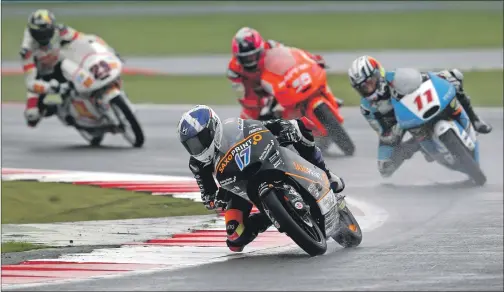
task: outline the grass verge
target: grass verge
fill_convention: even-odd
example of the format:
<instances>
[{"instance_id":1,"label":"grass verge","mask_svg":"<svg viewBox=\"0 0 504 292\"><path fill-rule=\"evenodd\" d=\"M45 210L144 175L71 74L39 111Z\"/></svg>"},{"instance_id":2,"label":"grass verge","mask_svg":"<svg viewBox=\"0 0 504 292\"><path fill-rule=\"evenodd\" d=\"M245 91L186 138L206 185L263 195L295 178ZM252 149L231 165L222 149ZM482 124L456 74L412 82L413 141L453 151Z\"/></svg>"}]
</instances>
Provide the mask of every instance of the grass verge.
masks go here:
<instances>
[{"instance_id":1,"label":"grass verge","mask_svg":"<svg viewBox=\"0 0 504 292\"><path fill-rule=\"evenodd\" d=\"M215 76L123 76L126 92L134 103L181 104L196 104L200 103L213 105L232 104L238 104L228 81L225 77ZM494 70L492 71L480 71L464 72L465 86L467 93L471 95L473 104L477 106L503 106L503 70ZM328 76L328 82L336 96L345 100L346 105L354 106L359 104L359 97L349 84L346 74L333 74ZM2 76L3 81L2 92L2 100L7 101L25 101L26 95L22 76Z\"/></svg>"},{"instance_id":2,"label":"grass verge","mask_svg":"<svg viewBox=\"0 0 504 292\"><path fill-rule=\"evenodd\" d=\"M213 214L200 203L185 199L179 199L166 196L155 196L122 190L106 189L96 187L56 183L47 183L20 181L2 181L2 224L40 223L67 222L79 221L148 218L175 216Z\"/></svg>"},{"instance_id":3,"label":"grass verge","mask_svg":"<svg viewBox=\"0 0 504 292\"><path fill-rule=\"evenodd\" d=\"M237 14L178 16L149 15L105 16L58 16L58 21L66 24L86 33L94 33L101 36L124 56L137 56L154 55L228 53L232 37L239 27L248 26L258 29L267 38L275 39L290 45L312 50L399 49L459 48L502 47L503 37L502 13L498 11L425 11L419 12L371 13L283 14L268 14L266 18L256 14ZM2 56L4 60L17 59L26 20L24 17L2 18ZM439 18L443 21L432 21Z\"/></svg>"},{"instance_id":4,"label":"grass verge","mask_svg":"<svg viewBox=\"0 0 504 292\"><path fill-rule=\"evenodd\" d=\"M39 244L35 244L27 242L8 241L10 242L5 242L1 244L1 253L18 252L40 249L51 248L51 246L48 246Z\"/></svg>"}]
</instances>

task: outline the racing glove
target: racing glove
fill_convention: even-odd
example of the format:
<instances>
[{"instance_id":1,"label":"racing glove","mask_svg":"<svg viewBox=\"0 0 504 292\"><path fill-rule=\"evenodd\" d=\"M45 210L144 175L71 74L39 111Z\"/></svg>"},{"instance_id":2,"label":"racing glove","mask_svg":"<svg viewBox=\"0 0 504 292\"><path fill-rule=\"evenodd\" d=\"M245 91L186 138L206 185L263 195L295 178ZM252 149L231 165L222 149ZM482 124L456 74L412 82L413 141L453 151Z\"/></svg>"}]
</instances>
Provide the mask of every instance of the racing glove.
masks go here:
<instances>
[{"instance_id":1,"label":"racing glove","mask_svg":"<svg viewBox=\"0 0 504 292\"><path fill-rule=\"evenodd\" d=\"M313 58L321 68L328 68L325 61L321 55L314 55L314 58Z\"/></svg>"},{"instance_id":2,"label":"racing glove","mask_svg":"<svg viewBox=\"0 0 504 292\"><path fill-rule=\"evenodd\" d=\"M203 202L203 203L207 209L208 210L220 209L224 209L227 205L223 198L222 192L223 192L221 188L220 188L214 193L206 194L202 194L201 198Z\"/></svg>"},{"instance_id":3,"label":"racing glove","mask_svg":"<svg viewBox=\"0 0 504 292\"><path fill-rule=\"evenodd\" d=\"M60 83L57 80L53 79L49 81L50 89L50 93L51 93L62 95L67 95L71 88L69 83L68 82Z\"/></svg>"},{"instance_id":4,"label":"racing glove","mask_svg":"<svg viewBox=\"0 0 504 292\"><path fill-rule=\"evenodd\" d=\"M281 144L288 144L295 143L301 140L302 136L302 134L300 130L296 120L280 120L280 125L282 128L279 133L277 137L278 142Z\"/></svg>"}]
</instances>

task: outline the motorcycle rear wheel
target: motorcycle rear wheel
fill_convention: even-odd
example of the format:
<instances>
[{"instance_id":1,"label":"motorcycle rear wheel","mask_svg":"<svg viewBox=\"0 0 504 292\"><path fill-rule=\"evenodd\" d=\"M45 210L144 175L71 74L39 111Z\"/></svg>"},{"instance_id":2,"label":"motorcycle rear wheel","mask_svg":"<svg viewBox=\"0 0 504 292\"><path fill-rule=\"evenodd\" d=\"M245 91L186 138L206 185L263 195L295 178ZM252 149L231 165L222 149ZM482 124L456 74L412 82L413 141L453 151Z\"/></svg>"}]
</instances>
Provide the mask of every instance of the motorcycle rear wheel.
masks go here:
<instances>
[{"instance_id":1,"label":"motorcycle rear wheel","mask_svg":"<svg viewBox=\"0 0 504 292\"><path fill-rule=\"evenodd\" d=\"M339 229L336 234L332 236L335 241L343 247L348 248L355 247L361 244L362 238L362 232L360 226L355 218L346 205L343 209L339 211L340 215L339 224Z\"/></svg>"}]
</instances>

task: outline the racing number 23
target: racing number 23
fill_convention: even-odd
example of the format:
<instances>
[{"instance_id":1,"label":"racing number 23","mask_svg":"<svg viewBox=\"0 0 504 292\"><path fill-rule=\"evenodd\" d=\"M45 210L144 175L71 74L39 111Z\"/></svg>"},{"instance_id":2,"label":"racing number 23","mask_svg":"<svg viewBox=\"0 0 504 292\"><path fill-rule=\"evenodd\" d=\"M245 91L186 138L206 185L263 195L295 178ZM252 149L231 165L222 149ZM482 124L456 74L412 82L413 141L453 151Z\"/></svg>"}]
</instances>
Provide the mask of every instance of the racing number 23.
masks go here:
<instances>
[{"instance_id":1,"label":"racing number 23","mask_svg":"<svg viewBox=\"0 0 504 292\"><path fill-rule=\"evenodd\" d=\"M102 60L92 66L90 68L91 73L93 74L95 79L103 80L110 76L110 73L111 69L108 63Z\"/></svg>"},{"instance_id":2,"label":"racing number 23","mask_svg":"<svg viewBox=\"0 0 504 292\"><path fill-rule=\"evenodd\" d=\"M420 111L423 109L424 105L423 97L425 97L427 105L431 103L433 100L432 92L431 89L429 89L423 93L415 98L414 101L417 107L417 110Z\"/></svg>"}]
</instances>

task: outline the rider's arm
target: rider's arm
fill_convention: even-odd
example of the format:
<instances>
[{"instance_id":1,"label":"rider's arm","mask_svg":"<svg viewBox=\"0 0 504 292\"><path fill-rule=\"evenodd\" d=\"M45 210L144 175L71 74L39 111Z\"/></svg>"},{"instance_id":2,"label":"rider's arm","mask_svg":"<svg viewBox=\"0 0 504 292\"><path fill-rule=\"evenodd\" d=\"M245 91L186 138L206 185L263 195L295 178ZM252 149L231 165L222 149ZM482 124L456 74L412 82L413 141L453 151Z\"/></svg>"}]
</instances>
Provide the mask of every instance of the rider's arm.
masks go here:
<instances>
[{"instance_id":1,"label":"rider's arm","mask_svg":"<svg viewBox=\"0 0 504 292\"><path fill-rule=\"evenodd\" d=\"M213 166L211 163L206 165L195 159L192 156L189 161L189 168L193 174L200 189L201 195L211 195L216 193L218 189L217 185L213 177Z\"/></svg>"},{"instance_id":2,"label":"rider's arm","mask_svg":"<svg viewBox=\"0 0 504 292\"><path fill-rule=\"evenodd\" d=\"M226 76L231 82L232 87L236 94L237 98L241 99L242 98L244 97L245 93L245 89L242 77L238 72L235 58L232 58L229 63L227 69Z\"/></svg>"},{"instance_id":3,"label":"rider's arm","mask_svg":"<svg viewBox=\"0 0 504 292\"><path fill-rule=\"evenodd\" d=\"M314 146L315 144L313 134L311 130L312 125L308 120L304 118L287 120L281 119L274 119L266 121L260 121L273 135L278 136L282 136L283 141L289 140L293 140L291 142L296 142L300 141L307 146ZM294 140L295 137L299 137L298 140Z\"/></svg>"},{"instance_id":4,"label":"rider's arm","mask_svg":"<svg viewBox=\"0 0 504 292\"><path fill-rule=\"evenodd\" d=\"M53 93L54 89L52 88L50 83L42 80L37 79L37 69L35 64L35 60L33 55L32 42L33 41L29 33L28 29L25 29L23 41L21 47L20 53L22 68L24 73L25 83L27 90L35 93L40 94Z\"/></svg>"},{"instance_id":5,"label":"rider's arm","mask_svg":"<svg viewBox=\"0 0 504 292\"><path fill-rule=\"evenodd\" d=\"M363 99L360 106L361 113L368 122L371 127L378 135L379 139L382 143L387 144L394 145L399 142L401 137L402 137L403 131L398 125L394 118L390 117L394 113L387 114L390 116L383 116L382 118L379 118L374 115L369 108L369 104L367 100Z\"/></svg>"},{"instance_id":6,"label":"rider's arm","mask_svg":"<svg viewBox=\"0 0 504 292\"><path fill-rule=\"evenodd\" d=\"M59 24L58 27L58 32L60 37L61 45L65 45L71 42L76 39L80 36L80 33L74 29L70 27L63 24Z\"/></svg>"}]
</instances>

